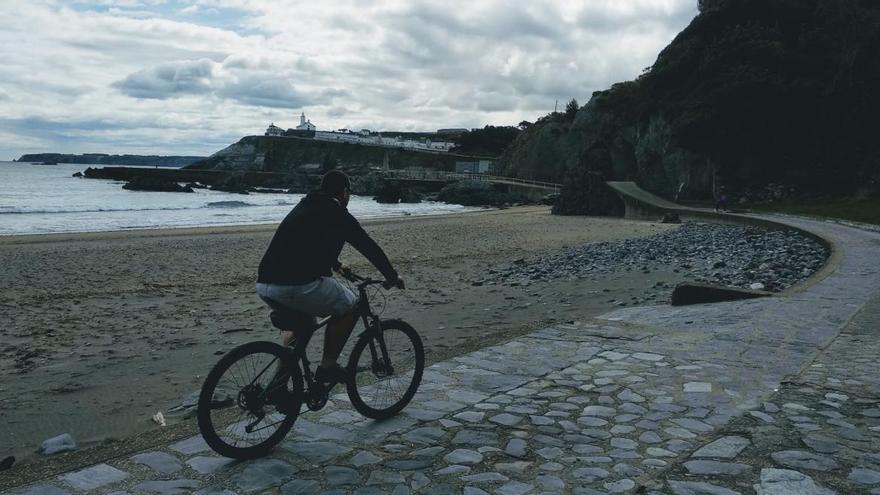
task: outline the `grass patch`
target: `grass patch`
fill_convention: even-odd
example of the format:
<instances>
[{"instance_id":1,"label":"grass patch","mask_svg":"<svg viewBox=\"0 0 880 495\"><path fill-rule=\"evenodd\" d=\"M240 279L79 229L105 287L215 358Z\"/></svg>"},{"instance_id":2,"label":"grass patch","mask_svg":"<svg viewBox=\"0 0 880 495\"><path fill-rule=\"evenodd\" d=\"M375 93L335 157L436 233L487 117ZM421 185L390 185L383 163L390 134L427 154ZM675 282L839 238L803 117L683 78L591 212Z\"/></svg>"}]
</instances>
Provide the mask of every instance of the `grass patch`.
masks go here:
<instances>
[{"instance_id":1,"label":"grass patch","mask_svg":"<svg viewBox=\"0 0 880 495\"><path fill-rule=\"evenodd\" d=\"M755 205L750 205L749 208L755 211L771 212L818 217L832 218L880 225L880 197L862 200L839 199L835 200L818 200L808 203L795 203L785 202Z\"/></svg>"}]
</instances>

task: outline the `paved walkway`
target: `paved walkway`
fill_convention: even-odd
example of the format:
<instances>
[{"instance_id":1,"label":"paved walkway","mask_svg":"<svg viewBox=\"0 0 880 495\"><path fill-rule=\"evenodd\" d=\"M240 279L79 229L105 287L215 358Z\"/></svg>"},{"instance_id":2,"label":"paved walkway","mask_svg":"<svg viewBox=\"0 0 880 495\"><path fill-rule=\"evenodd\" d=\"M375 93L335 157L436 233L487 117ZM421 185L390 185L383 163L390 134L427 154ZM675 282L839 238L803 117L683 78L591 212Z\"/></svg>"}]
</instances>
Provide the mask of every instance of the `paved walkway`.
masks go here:
<instances>
[{"instance_id":1,"label":"paved walkway","mask_svg":"<svg viewBox=\"0 0 880 495\"><path fill-rule=\"evenodd\" d=\"M269 458L238 464L215 456L198 437L54 478L13 492L19 494L198 493L202 494L303 493L525 495L542 493L743 494L880 494L880 343L877 338L880 312L880 235L827 223L788 219L784 220L833 239L842 252L839 268L823 281L793 296L684 307L653 306L622 309L595 320L553 327L431 366L413 403L400 416L385 422L364 421L340 395L323 412L304 414L286 441Z\"/></svg>"}]
</instances>

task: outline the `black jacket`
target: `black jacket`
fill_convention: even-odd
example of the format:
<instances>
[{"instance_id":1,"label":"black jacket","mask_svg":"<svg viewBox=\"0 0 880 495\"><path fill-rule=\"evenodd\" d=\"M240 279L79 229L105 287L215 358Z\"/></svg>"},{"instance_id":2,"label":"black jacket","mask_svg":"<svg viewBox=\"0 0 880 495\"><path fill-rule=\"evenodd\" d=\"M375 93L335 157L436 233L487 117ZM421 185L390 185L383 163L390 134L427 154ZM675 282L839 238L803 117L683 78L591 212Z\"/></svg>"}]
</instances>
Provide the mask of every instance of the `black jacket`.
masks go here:
<instances>
[{"instance_id":1,"label":"black jacket","mask_svg":"<svg viewBox=\"0 0 880 495\"><path fill-rule=\"evenodd\" d=\"M397 274L383 251L368 235L353 216L335 198L323 193L313 192L304 197L291 211L280 224L259 266L257 282L285 285L302 285L332 274L331 269L339 265L338 258L345 242L349 243L368 259L389 281L397 280Z\"/></svg>"}]
</instances>

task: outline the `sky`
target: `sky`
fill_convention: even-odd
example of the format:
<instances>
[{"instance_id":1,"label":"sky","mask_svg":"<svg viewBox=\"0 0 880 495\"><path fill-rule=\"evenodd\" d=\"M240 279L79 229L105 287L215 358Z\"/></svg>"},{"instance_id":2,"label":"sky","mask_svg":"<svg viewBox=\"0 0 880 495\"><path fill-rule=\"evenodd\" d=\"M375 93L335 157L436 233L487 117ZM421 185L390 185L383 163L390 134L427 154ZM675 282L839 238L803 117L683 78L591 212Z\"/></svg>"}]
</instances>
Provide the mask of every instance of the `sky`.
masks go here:
<instances>
[{"instance_id":1,"label":"sky","mask_svg":"<svg viewBox=\"0 0 880 495\"><path fill-rule=\"evenodd\" d=\"M697 14L697 0L326 0L0 0L0 161L35 152L85 153L90 152L174 155L209 155L247 135L262 134L271 122L285 128L297 126L302 111L320 130L351 129L434 131L439 128L518 124L522 120L533 121L575 97L583 105L593 92L638 76Z\"/></svg>"}]
</instances>

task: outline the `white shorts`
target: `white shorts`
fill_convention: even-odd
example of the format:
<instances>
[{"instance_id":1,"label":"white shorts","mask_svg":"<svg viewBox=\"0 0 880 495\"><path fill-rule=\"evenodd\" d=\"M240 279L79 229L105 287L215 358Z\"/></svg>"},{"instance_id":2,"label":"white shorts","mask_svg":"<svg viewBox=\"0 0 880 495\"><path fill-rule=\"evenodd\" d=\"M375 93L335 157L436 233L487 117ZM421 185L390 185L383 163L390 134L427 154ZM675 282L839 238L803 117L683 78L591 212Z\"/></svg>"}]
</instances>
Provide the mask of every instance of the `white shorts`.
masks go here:
<instances>
[{"instance_id":1,"label":"white shorts","mask_svg":"<svg viewBox=\"0 0 880 495\"><path fill-rule=\"evenodd\" d=\"M356 306L357 298L354 293L333 277L322 277L318 280L302 285L281 285L261 283L256 284L257 293L260 297L272 300L292 310L319 317L332 316L340 316L348 313Z\"/></svg>"}]
</instances>

